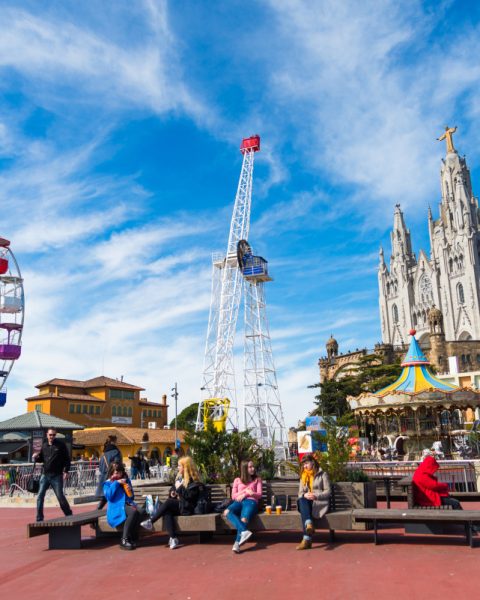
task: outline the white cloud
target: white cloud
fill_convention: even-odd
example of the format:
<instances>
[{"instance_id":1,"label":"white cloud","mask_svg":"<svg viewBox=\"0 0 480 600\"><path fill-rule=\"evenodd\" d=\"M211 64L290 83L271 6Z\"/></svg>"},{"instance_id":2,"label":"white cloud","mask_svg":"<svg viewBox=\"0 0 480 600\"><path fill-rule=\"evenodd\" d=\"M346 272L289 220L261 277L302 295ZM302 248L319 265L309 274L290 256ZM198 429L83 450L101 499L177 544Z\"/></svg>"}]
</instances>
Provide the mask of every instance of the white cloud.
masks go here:
<instances>
[{"instance_id":1,"label":"white cloud","mask_svg":"<svg viewBox=\"0 0 480 600\"><path fill-rule=\"evenodd\" d=\"M273 101L282 104L297 133L296 146L299 153L337 185L352 184L356 189L356 195L347 199L350 206L355 202L355 209L367 214L371 222L382 223L391 218L385 204L399 202L404 206L418 206L418 201L426 204L438 195L436 172L443 149L435 145L441 126L452 114L456 100L467 90L478 89L480 71L475 61L478 36L465 39L459 36L442 42L441 49L433 45L427 53L421 43L437 22L418 3L374 2L335 2L327 0L313 4L302 0L268 3L277 22L269 38L274 48L282 46L290 51L281 53L281 61L273 59L270 94Z\"/></svg>"}]
</instances>

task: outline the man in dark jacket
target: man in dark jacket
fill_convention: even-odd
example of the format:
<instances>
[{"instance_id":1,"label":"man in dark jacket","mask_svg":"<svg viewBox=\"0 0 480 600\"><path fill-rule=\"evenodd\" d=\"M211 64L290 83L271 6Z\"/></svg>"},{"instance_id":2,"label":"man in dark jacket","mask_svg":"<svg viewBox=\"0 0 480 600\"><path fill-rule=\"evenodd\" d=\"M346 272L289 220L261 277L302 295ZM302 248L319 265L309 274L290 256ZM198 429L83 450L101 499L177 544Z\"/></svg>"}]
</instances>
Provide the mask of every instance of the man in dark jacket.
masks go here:
<instances>
[{"instance_id":1,"label":"man in dark jacket","mask_svg":"<svg viewBox=\"0 0 480 600\"><path fill-rule=\"evenodd\" d=\"M66 516L71 515L72 511L63 491L63 480L66 478L70 468L70 457L65 443L56 438L57 432L55 428L49 428L47 432L47 440L43 442L42 447L40 452L33 455L34 462L43 463L43 473L40 480L39 491L37 499L37 515L36 520L40 521L44 520L43 507L45 495L49 487L51 486L59 502L61 508Z\"/></svg>"}]
</instances>

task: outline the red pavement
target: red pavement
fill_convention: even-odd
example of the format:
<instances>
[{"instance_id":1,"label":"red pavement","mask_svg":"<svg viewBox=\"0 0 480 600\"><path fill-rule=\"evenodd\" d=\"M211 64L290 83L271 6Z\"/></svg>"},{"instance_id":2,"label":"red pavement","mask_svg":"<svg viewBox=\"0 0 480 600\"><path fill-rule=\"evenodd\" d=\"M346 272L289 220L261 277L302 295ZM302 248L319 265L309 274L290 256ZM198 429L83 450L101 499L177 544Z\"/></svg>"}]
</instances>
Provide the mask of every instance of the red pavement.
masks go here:
<instances>
[{"instance_id":1,"label":"red pavement","mask_svg":"<svg viewBox=\"0 0 480 600\"><path fill-rule=\"evenodd\" d=\"M382 532L383 545L373 546L371 532L348 532L337 534L337 542L332 546L328 544L326 532L317 533L312 551L297 552L294 547L300 538L299 534L258 534L245 544L243 553L235 556L231 551L233 540L230 536L219 536L207 544L198 545L194 537L184 538L185 546L173 551L165 547L166 537L156 535L142 539L142 545L134 552L121 551L114 540L94 541L90 528L84 528L84 546L81 550L47 551L47 536L26 539L26 525L34 516L33 508L0 508L0 597L26 600L87 599L91 600L121 598L204 600L270 599L281 600L317 599L422 600L478 597L480 546L471 550L460 537L414 536L404 537L401 531ZM46 509L46 518L61 515L59 509ZM469 504L466 508L480 508L478 504Z\"/></svg>"}]
</instances>

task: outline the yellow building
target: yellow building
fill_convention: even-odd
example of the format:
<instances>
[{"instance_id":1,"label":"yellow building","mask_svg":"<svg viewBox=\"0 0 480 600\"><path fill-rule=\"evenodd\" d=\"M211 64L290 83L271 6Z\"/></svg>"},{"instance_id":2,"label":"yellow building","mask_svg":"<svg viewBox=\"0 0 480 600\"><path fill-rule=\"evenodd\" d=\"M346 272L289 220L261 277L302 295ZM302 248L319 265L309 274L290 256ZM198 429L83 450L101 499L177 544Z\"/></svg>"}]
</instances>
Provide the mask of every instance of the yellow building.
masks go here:
<instances>
[{"instance_id":1,"label":"yellow building","mask_svg":"<svg viewBox=\"0 0 480 600\"><path fill-rule=\"evenodd\" d=\"M73 432L73 442L76 449L73 453L74 459L82 455L87 459L101 456L104 444L108 435L116 435L118 447L122 453L124 460L128 465L128 456L132 456L141 449L148 458L155 458L165 465L165 458L172 454L175 446L175 431L167 429L144 429L132 427L100 427ZM177 439L181 442L180 455L188 449L184 444L184 431L177 431ZM144 439L147 434L148 440Z\"/></svg>"},{"instance_id":2,"label":"yellow building","mask_svg":"<svg viewBox=\"0 0 480 600\"><path fill-rule=\"evenodd\" d=\"M87 427L103 427L115 425L162 429L168 422L168 408L166 395L162 395L162 403L150 402L140 396L145 389L116 379L101 376L89 380L81 381L55 378L34 386L39 390L38 395L26 398L28 413L35 410L61 418L73 421Z\"/></svg>"}]
</instances>

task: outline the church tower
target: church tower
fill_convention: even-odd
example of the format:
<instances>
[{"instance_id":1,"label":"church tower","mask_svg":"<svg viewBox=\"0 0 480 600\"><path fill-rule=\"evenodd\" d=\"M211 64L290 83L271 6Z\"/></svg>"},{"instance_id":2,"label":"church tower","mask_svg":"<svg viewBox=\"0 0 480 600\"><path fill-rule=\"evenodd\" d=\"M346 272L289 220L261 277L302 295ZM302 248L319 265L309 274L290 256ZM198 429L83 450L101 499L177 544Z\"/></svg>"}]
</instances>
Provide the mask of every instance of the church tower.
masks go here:
<instances>
[{"instance_id":1,"label":"church tower","mask_svg":"<svg viewBox=\"0 0 480 600\"><path fill-rule=\"evenodd\" d=\"M440 215L438 220L434 220L430 208L428 212L428 222L431 249L429 257L421 250L417 261L411 247L410 232L406 227L402 211L398 204L395 209L393 230L391 236L391 257L388 269L381 249L378 274L380 311L383 343L398 345L406 343L409 329L416 328L423 348L430 346L429 310L435 305L442 314L445 338L451 341L475 339L480 341L480 237L478 200L473 196L470 175L465 158L459 156L454 146L452 137L457 128L447 128L439 140L446 140L447 152L441 166L441 190Z\"/></svg>"}]
</instances>

